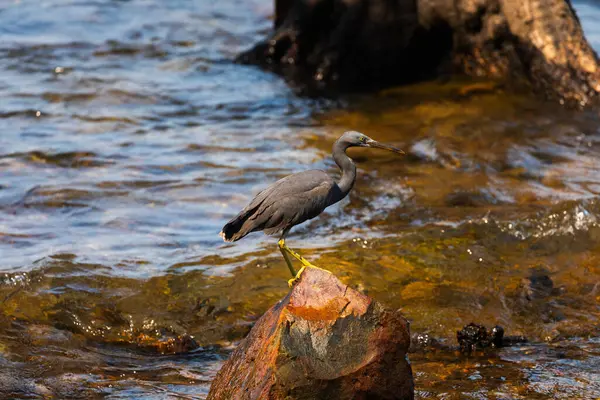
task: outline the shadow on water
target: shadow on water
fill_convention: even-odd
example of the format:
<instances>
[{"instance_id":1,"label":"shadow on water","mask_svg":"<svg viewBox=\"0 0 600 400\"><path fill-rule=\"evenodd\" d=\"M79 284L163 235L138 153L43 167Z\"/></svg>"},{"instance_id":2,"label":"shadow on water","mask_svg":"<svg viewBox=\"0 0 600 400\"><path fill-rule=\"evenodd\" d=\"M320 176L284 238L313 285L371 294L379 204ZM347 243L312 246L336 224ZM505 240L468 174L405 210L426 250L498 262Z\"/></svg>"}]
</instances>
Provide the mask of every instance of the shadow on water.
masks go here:
<instances>
[{"instance_id":1,"label":"shadow on water","mask_svg":"<svg viewBox=\"0 0 600 400\"><path fill-rule=\"evenodd\" d=\"M288 242L319 265L332 269L342 280L406 314L414 331L435 337L444 347L422 349L411 355L419 398L586 399L600 397L600 306L600 137L597 112L575 113L514 94L491 82L446 82L391 89L371 96L331 100L298 98L278 77L226 61L263 36L270 26L270 7L259 1L200 2L113 2L77 3L55 0L41 4L22 2L0 6L0 65L7 76L0 85L4 101L0 116L0 342L0 393L5 397L203 398L223 359L265 310L286 294L287 270L271 238L255 235L233 245L222 243L217 235L223 223L248 202L252 195L281 176L313 167L337 172L328 152L341 131L352 129L400 146L409 154L403 158L372 150L353 150L360 176L351 195L317 219L297 228ZM489 326L502 325L508 335L527 336L528 343L466 355L455 352L457 330L473 321ZM600 32L593 24L600 11L588 3L576 4L592 43L599 44Z\"/></svg>"}]
</instances>

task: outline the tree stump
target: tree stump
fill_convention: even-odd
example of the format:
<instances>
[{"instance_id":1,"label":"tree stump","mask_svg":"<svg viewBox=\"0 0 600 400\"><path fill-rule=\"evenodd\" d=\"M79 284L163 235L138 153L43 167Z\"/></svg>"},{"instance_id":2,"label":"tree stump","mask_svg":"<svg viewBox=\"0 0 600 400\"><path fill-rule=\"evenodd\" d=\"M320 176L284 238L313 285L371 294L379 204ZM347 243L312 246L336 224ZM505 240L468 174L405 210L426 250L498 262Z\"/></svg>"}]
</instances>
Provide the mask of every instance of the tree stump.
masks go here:
<instances>
[{"instance_id":1,"label":"tree stump","mask_svg":"<svg viewBox=\"0 0 600 400\"><path fill-rule=\"evenodd\" d=\"M264 314L222 367L212 384L208 400L243 399L271 400L282 399L337 399L413 399L413 382L411 368L406 356L410 341L408 321L397 311L387 310L379 303L343 284L333 275L323 270L308 267L288 295Z\"/></svg>"},{"instance_id":2,"label":"tree stump","mask_svg":"<svg viewBox=\"0 0 600 400\"><path fill-rule=\"evenodd\" d=\"M240 62L256 64L278 71L295 80L325 88L356 89L370 89L397 84L411 83L444 75L457 74L502 80L529 88L539 95L568 105L581 108L596 103L600 89L600 69L597 56L585 38L581 26L569 0L275 0L275 31L265 40L237 58Z\"/></svg>"}]
</instances>

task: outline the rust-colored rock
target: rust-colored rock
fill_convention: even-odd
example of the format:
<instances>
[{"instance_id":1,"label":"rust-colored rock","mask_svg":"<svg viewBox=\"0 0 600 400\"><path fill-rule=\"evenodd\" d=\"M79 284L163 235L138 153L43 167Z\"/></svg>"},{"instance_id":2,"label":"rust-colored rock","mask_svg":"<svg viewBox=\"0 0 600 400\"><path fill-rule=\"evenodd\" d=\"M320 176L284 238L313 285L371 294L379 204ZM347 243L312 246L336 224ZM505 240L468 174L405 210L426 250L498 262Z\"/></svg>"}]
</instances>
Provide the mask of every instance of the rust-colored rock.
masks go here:
<instances>
[{"instance_id":1,"label":"rust-colored rock","mask_svg":"<svg viewBox=\"0 0 600 400\"><path fill-rule=\"evenodd\" d=\"M406 356L410 341L408 321L398 312L386 309L379 303L343 284L334 275L322 270L311 268L305 270L300 279L288 295L264 314L220 370L212 384L207 400L242 399L272 400L279 399L340 399L413 399L413 382L411 368Z\"/></svg>"}]
</instances>

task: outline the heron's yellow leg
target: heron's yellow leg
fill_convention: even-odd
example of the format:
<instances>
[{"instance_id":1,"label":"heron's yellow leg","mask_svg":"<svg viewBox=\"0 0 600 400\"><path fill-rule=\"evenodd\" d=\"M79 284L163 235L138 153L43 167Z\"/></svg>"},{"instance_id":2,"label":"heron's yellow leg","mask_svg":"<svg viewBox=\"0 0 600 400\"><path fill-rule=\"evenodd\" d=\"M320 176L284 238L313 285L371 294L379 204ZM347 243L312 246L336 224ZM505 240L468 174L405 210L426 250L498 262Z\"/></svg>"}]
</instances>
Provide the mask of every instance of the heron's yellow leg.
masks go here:
<instances>
[{"instance_id":1,"label":"heron's yellow leg","mask_svg":"<svg viewBox=\"0 0 600 400\"><path fill-rule=\"evenodd\" d=\"M296 252L292 250L285 244L285 240L281 239L278 243L280 248L283 251L285 251L293 257L297 259L299 261L305 266L313 267L318 268L312 264L301 256L301 255Z\"/></svg>"},{"instance_id":2,"label":"heron's yellow leg","mask_svg":"<svg viewBox=\"0 0 600 400\"><path fill-rule=\"evenodd\" d=\"M311 263L305 259L300 255L289 248L289 247L285 246L286 251L287 251L294 257L302 263L303 265L302 269L295 276L299 276L304 269L305 267L309 267L322 270L330 273L330 271L321 268Z\"/></svg>"},{"instance_id":3,"label":"heron's yellow leg","mask_svg":"<svg viewBox=\"0 0 600 400\"><path fill-rule=\"evenodd\" d=\"M314 265L305 259L299 254L289 248L285 243L285 239L281 238L278 242L278 245L283 256L287 264L290 271L294 277L288 281L288 286L292 287L300 277L305 268L308 267L319 269L330 273L330 271L325 270ZM295 272L288 254L292 256L302 263L302 267L297 273Z\"/></svg>"},{"instance_id":4,"label":"heron's yellow leg","mask_svg":"<svg viewBox=\"0 0 600 400\"><path fill-rule=\"evenodd\" d=\"M280 239L278 243L279 247L280 250L292 275L292 276L296 277L296 273L293 267L286 250L286 247L284 239Z\"/></svg>"},{"instance_id":5,"label":"heron's yellow leg","mask_svg":"<svg viewBox=\"0 0 600 400\"><path fill-rule=\"evenodd\" d=\"M278 243L280 249L286 261L291 272L294 277L288 281L288 286L292 287L300 277L305 268L309 267L322 270L330 273L330 271L320 268L312 264L301 256L301 255L290 249L285 243L285 239L280 239ZM296 273L293 272L293 268L289 259L288 254L292 255L295 258L303 264L302 268Z\"/></svg>"}]
</instances>

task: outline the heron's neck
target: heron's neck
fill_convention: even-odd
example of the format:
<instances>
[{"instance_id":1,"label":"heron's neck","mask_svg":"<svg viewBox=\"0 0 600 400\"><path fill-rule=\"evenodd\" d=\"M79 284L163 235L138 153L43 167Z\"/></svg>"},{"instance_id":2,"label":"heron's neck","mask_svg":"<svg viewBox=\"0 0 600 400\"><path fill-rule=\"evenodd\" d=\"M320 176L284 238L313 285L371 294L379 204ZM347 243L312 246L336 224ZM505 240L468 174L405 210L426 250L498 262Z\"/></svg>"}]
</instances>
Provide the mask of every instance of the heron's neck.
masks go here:
<instances>
[{"instance_id":1,"label":"heron's neck","mask_svg":"<svg viewBox=\"0 0 600 400\"><path fill-rule=\"evenodd\" d=\"M353 187L356 177L356 167L353 161L346 153L346 149L349 147L347 143L336 141L333 147L332 155L336 163L342 171L341 179L337 183L337 184L341 191L339 199L335 199L338 201L345 197Z\"/></svg>"}]
</instances>

